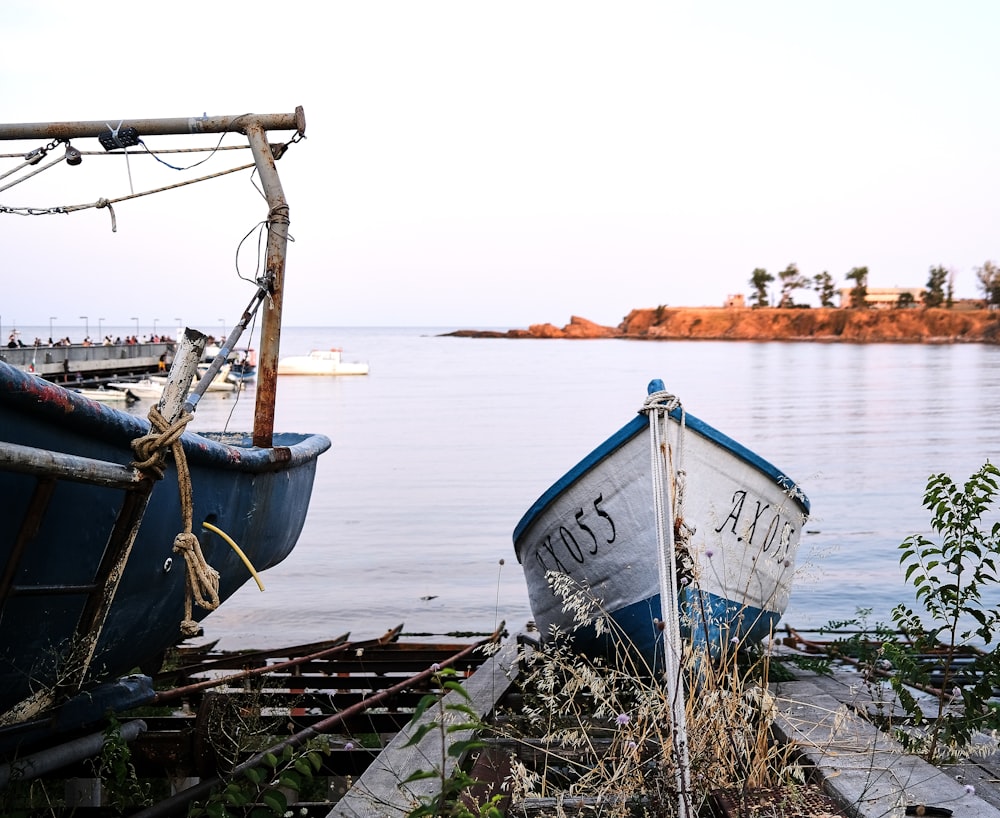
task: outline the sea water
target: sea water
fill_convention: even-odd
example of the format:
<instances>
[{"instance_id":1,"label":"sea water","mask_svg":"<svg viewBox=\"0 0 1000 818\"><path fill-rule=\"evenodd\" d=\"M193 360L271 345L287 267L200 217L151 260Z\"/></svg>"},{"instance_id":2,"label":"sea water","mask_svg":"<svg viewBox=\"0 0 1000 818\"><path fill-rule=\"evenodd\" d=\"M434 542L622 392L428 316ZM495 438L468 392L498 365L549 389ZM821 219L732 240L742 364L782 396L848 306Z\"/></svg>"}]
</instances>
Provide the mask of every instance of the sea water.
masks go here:
<instances>
[{"instance_id":1,"label":"sea water","mask_svg":"<svg viewBox=\"0 0 1000 818\"><path fill-rule=\"evenodd\" d=\"M649 380L660 377L688 411L758 453L798 483L811 500L812 514L805 527L791 602L783 621L806 630L871 609L869 621L887 621L895 603L914 601L899 564L899 545L908 534L932 534L922 499L928 475L945 471L961 484L988 459L1000 464L1000 348L986 345L864 344L773 342L475 339L442 336L453 328L284 328L282 354L300 354L315 348L342 347L344 360L368 361L371 374L357 377L280 377L275 430L326 433L334 447L320 458L309 514L297 548L284 562L263 574L264 593L251 581L204 623L206 639L220 639L220 647L289 645L341 635L367 639L401 623L412 634L489 633L501 623L518 631L532 618L510 534L523 513L548 486L640 410ZM253 385L238 396L207 394L197 410L193 428L242 430L252 427Z\"/></svg>"}]
</instances>

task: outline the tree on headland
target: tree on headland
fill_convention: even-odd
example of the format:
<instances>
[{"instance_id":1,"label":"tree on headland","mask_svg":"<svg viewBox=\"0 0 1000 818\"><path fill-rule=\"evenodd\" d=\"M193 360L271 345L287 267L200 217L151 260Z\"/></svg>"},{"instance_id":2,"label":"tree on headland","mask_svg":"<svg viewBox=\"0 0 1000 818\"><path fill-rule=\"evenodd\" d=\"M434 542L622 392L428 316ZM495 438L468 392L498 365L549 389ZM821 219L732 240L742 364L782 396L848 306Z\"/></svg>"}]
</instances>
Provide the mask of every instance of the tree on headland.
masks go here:
<instances>
[{"instance_id":1,"label":"tree on headland","mask_svg":"<svg viewBox=\"0 0 1000 818\"><path fill-rule=\"evenodd\" d=\"M926 308L942 307L946 301L945 287L948 277L948 270L940 265L930 267L926 288L921 297Z\"/></svg>"},{"instance_id":2,"label":"tree on headland","mask_svg":"<svg viewBox=\"0 0 1000 818\"><path fill-rule=\"evenodd\" d=\"M854 267L845 276L846 279L855 282L855 286L850 290L850 304L852 308L867 308L867 289L868 267Z\"/></svg>"},{"instance_id":3,"label":"tree on headland","mask_svg":"<svg viewBox=\"0 0 1000 818\"><path fill-rule=\"evenodd\" d=\"M981 267L975 268L976 276L979 286L983 293L986 305L1000 305L1000 267L995 262L988 260Z\"/></svg>"},{"instance_id":4,"label":"tree on headland","mask_svg":"<svg viewBox=\"0 0 1000 818\"><path fill-rule=\"evenodd\" d=\"M795 306L792 293L797 290L806 288L808 285L808 279L801 275L797 266L795 263L790 263L785 270L780 272L778 276L781 282L781 290L779 302L779 307L791 307Z\"/></svg>"},{"instance_id":5,"label":"tree on headland","mask_svg":"<svg viewBox=\"0 0 1000 818\"><path fill-rule=\"evenodd\" d=\"M831 275L826 271L813 276L813 288L820 298L820 307L835 307L833 300L835 293L834 281Z\"/></svg>"},{"instance_id":6,"label":"tree on headland","mask_svg":"<svg viewBox=\"0 0 1000 818\"><path fill-rule=\"evenodd\" d=\"M768 285L774 281L774 276L770 274L764 268L757 268L753 271L750 283L754 291L752 295L752 306L757 307L765 307L769 305L768 294Z\"/></svg>"}]
</instances>

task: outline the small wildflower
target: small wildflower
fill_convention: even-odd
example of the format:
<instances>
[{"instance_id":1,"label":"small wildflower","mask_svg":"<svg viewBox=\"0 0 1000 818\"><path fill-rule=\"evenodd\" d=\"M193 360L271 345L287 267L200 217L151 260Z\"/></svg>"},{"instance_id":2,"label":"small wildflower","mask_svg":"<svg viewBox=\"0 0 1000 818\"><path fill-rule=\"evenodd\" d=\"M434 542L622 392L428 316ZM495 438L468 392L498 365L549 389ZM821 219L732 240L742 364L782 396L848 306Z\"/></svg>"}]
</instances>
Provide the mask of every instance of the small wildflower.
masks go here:
<instances>
[{"instance_id":1,"label":"small wildflower","mask_svg":"<svg viewBox=\"0 0 1000 818\"><path fill-rule=\"evenodd\" d=\"M739 645L740 641L739 637L735 636L733 636L730 641L732 645Z\"/></svg>"},{"instance_id":2,"label":"small wildflower","mask_svg":"<svg viewBox=\"0 0 1000 818\"><path fill-rule=\"evenodd\" d=\"M440 671L441 670L441 666L440 664L435 662L430 666L430 670L435 673Z\"/></svg>"},{"instance_id":3,"label":"small wildflower","mask_svg":"<svg viewBox=\"0 0 1000 818\"><path fill-rule=\"evenodd\" d=\"M505 561L502 557L499 561L499 565L501 566L505 565Z\"/></svg>"},{"instance_id":4,"label":"small wildflower","mask_svg":"<svg viewBox=\"0 0 1000 818\"><path fill-rule=\"evenodd\" d=\"M714 555L714 551L711 549L707 549L705 553L705 556L709 559L711 559Z\"/></svg>"},{"instance_id":5,"label":"small wildflower","mask_svg":"<svg viewBox=\"0 0 1000 818\"><path fill-rule=\"evenodd\" d=\"M636 750L638 746L636 742L631 740L627 742L626 746L628 750L632 751Z\"/></svg>"},{"instance_id":6,"label":"small wildflower","mask_svg":"<svg viewBox=\"0 0 1000 818\"><path fill-rule=\"evenodd\" d=\"M349 741L344 744L344 750L348 750L349 751L354 749L354 743Z\"/></svg>"},{"instance_id":7,"label":"small wildflower","mask_svg":"<svg viewBox=\"0 0 1000 818\"><path fill-rule=\"evenodd\" d=\"M784 563L784 567L790 567L792 563L791 562L789 559L785 559L783 565Z\"/></svg>"},{"instance_id":8,"label":"small wildflower","mask_svg":"<svg viewBox=\"0 0 1000 818\"><path fill-rule=\"evenodd\" d=\"M976 791L974 786L971 784L965 784L965 790L966 794L974 795Z\"/></svg>"},{"instance_id":9,"label":"small wildflower","mask_svg":"<svg viewBox=\"0 0 1000 818\"><path fill-rule=\"evenodd\" d=\"M630 715L626 713L619 713L616 718L616 724L619 726L624 726L630 723Z\"/></svg>"}]
</instances>

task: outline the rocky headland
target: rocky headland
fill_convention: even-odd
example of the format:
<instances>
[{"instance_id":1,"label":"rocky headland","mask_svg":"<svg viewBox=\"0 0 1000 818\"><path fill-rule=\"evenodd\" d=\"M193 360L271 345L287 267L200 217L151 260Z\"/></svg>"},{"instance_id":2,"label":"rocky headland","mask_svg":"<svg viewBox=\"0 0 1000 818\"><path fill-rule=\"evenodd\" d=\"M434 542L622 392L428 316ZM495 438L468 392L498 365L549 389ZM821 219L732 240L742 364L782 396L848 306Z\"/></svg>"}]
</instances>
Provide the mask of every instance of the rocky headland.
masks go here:
<instances>
[{"instance_id":1,"label":"rocky headland","mask_svg":"<svg viewBox=\"0 0 1000 818\"><path fill-rule=\"evenodd\" d=\"M912 308L908 309L762 308L659 307L632 310L617 327L605 326L574 315L563 328L547 323L530 325L527 329L500 331L458 330L447 335L465 337L577 339L614 338L641 340L721 340L849 342L866 343L887 342L910 343L1000 343L1000 311L977 309Z\"/></svg>"}]
</instances>

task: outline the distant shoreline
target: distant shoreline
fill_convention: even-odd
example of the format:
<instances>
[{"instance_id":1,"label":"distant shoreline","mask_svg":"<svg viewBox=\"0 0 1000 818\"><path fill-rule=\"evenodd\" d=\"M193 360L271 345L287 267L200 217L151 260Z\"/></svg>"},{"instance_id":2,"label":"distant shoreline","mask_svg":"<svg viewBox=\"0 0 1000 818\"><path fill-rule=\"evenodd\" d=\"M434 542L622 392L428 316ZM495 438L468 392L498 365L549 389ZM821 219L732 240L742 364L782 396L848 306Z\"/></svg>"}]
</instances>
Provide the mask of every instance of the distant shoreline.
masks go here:
<instances>
[{"instance_id":1,"label":"distant shoreline","mask_svg":"<svg viewBox=\"0 0 1000 818\"><path fill-rule=\"evenodd\" d=\"M817 308L810 309L754 308L660 308L632 310L617 327L603 326L575 315L562 328L549 323L531 325L526 329L511 329L506 331L465 329L443 334L454 337L529 339L583 339L614 338L657 341L678 340L801 341L871 343L1000 343L1000 311L981 309L952 310L940 308L859 309Z\"/></svg>"}]
</instances>

